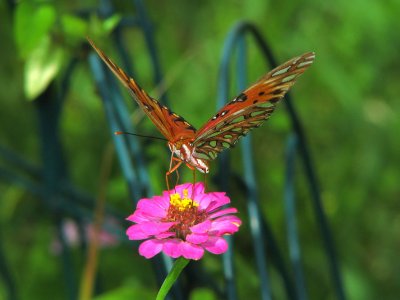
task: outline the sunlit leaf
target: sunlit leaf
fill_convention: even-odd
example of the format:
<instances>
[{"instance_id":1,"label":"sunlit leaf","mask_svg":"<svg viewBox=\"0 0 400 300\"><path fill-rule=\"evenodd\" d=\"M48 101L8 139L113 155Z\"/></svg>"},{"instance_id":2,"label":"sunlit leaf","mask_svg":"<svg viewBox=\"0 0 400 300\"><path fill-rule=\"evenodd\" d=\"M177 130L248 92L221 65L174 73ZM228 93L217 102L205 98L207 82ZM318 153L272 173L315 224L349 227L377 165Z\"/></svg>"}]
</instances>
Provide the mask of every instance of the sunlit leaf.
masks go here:
<instances>
[{"instance_id":1,"label":"sunlit leaf","mask_svg":"<svg viewBox=\"0 0 400 300\"><path fill-rule=\"evenodd\" d=\"M19 4L16 9L14 33L19 53L22 58L26 58L32 50L34 50L41 42L46 35L47 35L54 25L56 20L56 12L54 7L48 4L36 5L26 1Z\"/></svg>"},{"instance_id":2,"label":"sunlit leaf","mask_svg":"<svg viewBox=\"0 0 400 300\"><path fill-rule=\"evenodd\" d=\"M51 44L49 38L45 37L37 48L28 55L24 70L24 92L26 97L30 100L35 99L39 94L45 90L45 89L58 73L62 64L64 57L64 52L62 48Z\"/></svg>"},{"instance_id":3,"label":"sunlit leaf","mask_svg":"<svg viewBox=\"0 0 400 300\"><path fill-rule=\"evenodd\" d=\"M103 19L99 19L97 15L91 15L89 22L90 29L89 30L89 34L92 38L95 37L102 37L108 35L117 26L121 19L121 15L115 14L104 20Z\"/></svg>"}]
</instances>

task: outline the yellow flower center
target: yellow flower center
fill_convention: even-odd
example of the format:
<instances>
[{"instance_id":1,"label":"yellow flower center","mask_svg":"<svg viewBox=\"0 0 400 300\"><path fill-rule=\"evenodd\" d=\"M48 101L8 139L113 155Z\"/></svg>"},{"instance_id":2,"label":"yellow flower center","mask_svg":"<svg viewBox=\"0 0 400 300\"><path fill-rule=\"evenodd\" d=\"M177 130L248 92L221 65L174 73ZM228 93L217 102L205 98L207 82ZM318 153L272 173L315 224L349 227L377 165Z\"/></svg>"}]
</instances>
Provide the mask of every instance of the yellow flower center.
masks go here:
<instances>
[{"instance_id":1,"label":"yellow flower center","mask_svg":"<svg viewBox=\"0 0 400 300\"><path fill-rule=\"evenodd\" d=\"M164 220L170 222L176 222L176 224L170 228L170 232L171 231L176 233L176 237L180 238L184 240L187 234L191 234L190 227L202 222L207 218L207 214L205 211L199 210L199 203L193 200L188 197L188 190L184 188L183 193L183 198L179 193L171 194L170 197L170 205L168 209L167 214Z\"/></svg>"},{"instance_id":2,"label":"yellow flower center","mask_svg":"<svg viewBox=\"0 0 400 300\"><path fill-rule=\"evenodd\" d=\"M200 206L199 205L199 203L189 198L188 197L188 191L189 190L185 189L183 191L183 199L182 199L180 194L179 193L171 194L170 197L170 204L175 207L180 211L184 211L191 208Z\"/></svg>"}]
</instances>

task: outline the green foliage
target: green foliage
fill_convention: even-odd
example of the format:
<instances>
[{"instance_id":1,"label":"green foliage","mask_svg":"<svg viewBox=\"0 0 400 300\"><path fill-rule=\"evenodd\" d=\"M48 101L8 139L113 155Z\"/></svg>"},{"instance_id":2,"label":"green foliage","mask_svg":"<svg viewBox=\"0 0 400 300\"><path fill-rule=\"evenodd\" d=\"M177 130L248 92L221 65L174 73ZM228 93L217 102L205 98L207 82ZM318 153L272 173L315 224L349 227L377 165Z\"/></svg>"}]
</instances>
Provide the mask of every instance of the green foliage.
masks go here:
<instances>
[{"instance_id":1,"label":"green foliage","mask_svg":"<svg viewBox=\"0 0 400 300\"><path fill-rule=\"evenodd\" d=\"M48 36L45 36L34 50L30 52L25 62L24 77L24 89L26 97L30 100L32 100L42 93L58 74L63 64L66 57L64 48L51 44Z\"/></svg>"},{"instance_id":2,"label":"green foliage","mask_svg":"<svg viewBox=\"0 0 400 300\"><path fill-rule=\"evenodd\" d=\"M62 29L66 36L66 38L74 39L78 39L79 40L88 33L88 23L83 20L71 14L63 14L61 17L61 25Z\"/></svg>"},{"instance_id":3,"label":"green foliage","mask_svg":"<svg viewBox=\"0 0 400 300\"><path fill-rule=\"evenodd\" d=\"M204 288L196 288L198 289L194 289L190 296L190 300L217 300L218 298L212 290Z\"/></svg>"},{"instance_id":4,"label":"green foliage","mask_svg":"<svg viewBox=\"0 0 400 300\"><path fill-rule=\"evenodd\" d=\"M104 293L100 296L94 297L94 300L109 300L130 299L140 299L147 300L145 299L151 300L155 299L155 292L148 289L142 288L144 287L135 280L137 279L131 279L127 280L123 283L117 288L111 291Z\"/></svg>"},{"instance_id":5,"label":"green foliage","mask_svg":"<svg viewBox=\"0 0 400 300\"><path fill-rule=\"evenodd\" d=\"M27 0L16 6L15 12L14 35L18 51L21 57L24 61L24 92L27 99L32 100L36 99L49 85L58 75L65 63L77 52L77 46L84 41L86 35L92 35L96 37L102 37L107 35L116 27L120 20L120 15L113 15L106 19L102 20L95 16L91 17L89 21L83 19L75 16L70 13L60 13L54 5L56 4L32 0Z\"/></svg>"},{"instance_id":6,"label":"green foliage","mask_svg":"<svg viewBox=\"0 0 400 300\"><path fill-rule=\"evenodd\" d=\"M21 57L26 59L34 49L39 48L42 41L44 39L50 34L52 28L55 24L56 20L56 12L54 7L48 4L37 5L30 1L24 1L16 7L15 14L14 34L16 43Z\"/></svg>"}]
</instances>

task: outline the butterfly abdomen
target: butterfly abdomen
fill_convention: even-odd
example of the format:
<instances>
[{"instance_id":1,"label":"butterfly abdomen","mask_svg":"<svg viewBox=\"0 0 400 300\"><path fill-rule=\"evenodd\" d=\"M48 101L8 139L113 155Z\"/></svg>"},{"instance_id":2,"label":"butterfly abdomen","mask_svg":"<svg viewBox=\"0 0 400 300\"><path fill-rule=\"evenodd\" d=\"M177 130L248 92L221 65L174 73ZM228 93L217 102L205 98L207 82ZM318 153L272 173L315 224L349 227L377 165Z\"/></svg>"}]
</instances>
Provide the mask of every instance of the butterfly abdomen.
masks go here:
<instances>
[{"instance_id":1,"label":"butterfly abdomen","mask_svg":"<svg viewBox=\"0 0 400 300\"><path fill-rule=\"evenodd\" d=\"M195 168L199 170L200 172L204 173L208 173L209 171L208 163L204 160L200 158L198 158L193 155L194 153L194 149L190 141L186 140L180 140L182 141L178 141L175 143L169 143L169 147L172 153L178 157L180 159L190 166Z\"/></svg>"}]
</instances>

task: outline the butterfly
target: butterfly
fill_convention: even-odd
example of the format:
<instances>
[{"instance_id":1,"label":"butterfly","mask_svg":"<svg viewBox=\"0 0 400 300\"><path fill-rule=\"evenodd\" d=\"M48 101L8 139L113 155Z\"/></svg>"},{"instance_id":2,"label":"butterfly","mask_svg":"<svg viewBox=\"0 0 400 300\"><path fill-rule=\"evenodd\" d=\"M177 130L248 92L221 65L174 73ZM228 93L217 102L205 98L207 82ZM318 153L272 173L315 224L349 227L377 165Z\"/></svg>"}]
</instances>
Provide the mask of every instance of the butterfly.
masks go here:
<instances>
[{"instance_id":1,"label":"butterfly","mask_svg":"<svg viewBox=\"0 0 400 300\"><path fill-rule=\"evenodd\" d=\"M155 125L168 142L169 148L172 152L170 166L167 176L176 170L183 162L192 170L196 169L203 173L209 173L209 161L215 159L220 152L235 145L241 137L246 135L251 129L259 127L274 112L276 105L284 96L300 75L313 63L315 56L314 52L305 53L288 61L269 72L223 107L198 130L180 116L147 94L140 86L112 61L88 38L89 42L100 57L116 76L129 91L132 97Z\"/></svg>"}]
</instances>

